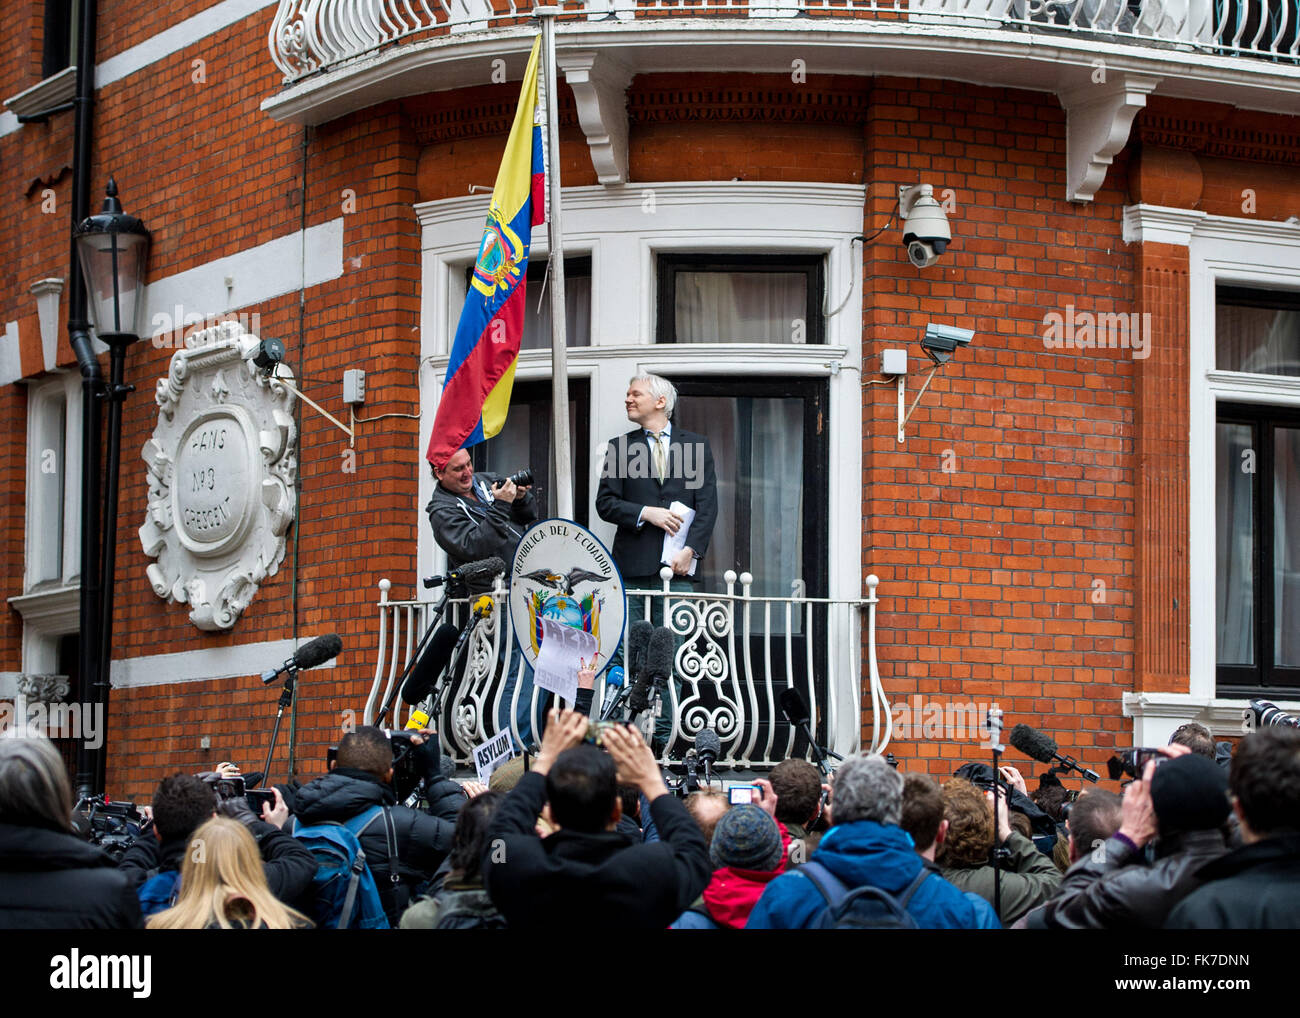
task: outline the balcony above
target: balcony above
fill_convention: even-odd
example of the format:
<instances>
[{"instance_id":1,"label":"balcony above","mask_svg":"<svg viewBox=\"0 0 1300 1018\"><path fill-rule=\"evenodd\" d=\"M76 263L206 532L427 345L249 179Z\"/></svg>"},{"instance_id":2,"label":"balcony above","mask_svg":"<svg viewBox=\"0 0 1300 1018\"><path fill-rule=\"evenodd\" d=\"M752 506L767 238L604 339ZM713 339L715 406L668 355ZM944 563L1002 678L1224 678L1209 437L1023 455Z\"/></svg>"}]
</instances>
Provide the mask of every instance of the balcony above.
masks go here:
<instances>
[{"instance_id":1,"label":"balcony above","mask_svg":"<svg viewBox=\"0 0 1300 1018\"><path fill-rule=\"evenodd\" d=\"M1300 115L1300 0L763 0L665 3L640 0L562 0L557 30L557 63L572 90L601 184L626 183L626 159L610 149L610 138L626 149L625 89L635 75L654 72L784 73L797 82L824 75L921 77L1055 93L1068 114L1067 198L1091 201L1148 94L1226 104L1248 110ZM319 125L387 100L520 78L538 23L529 4L507 0L282 0L269 33L270 55L284 76L284 88L261 105L274 120Z\"/></svg>"}]
</instances>

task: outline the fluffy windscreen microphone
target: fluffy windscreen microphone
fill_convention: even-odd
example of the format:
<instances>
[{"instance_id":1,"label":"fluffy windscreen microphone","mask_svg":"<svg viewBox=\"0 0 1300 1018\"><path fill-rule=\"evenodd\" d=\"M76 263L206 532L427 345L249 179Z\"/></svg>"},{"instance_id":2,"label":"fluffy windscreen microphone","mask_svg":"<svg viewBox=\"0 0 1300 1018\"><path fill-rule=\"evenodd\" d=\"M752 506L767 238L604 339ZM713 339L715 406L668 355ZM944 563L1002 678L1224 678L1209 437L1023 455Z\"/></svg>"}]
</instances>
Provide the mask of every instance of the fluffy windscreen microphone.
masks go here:
<instances>
[{"instance_id":1,"label":"fluffy windscreen microphone","mask_svg":"<svg viewBox=\"0 0 1300 1018\"><path fill-rule=\"evenodd\" d=\"M343 646L341 638L336 634L326 634L310 641L301 647L294 653L293 658L296 668L301 670L313 668L326 662L338 656Z\"/></svg>"},{"instance_id":2,"label":"fluffy windscreen microphone","mask_svg":"<svg viewBox=\"0 0 1300 1018\"><path fill-rule=\"evenodd\" d=\"M653 627L644 653L644 663L629 693L629 707L634 712L644 711L649 708L651 700L651 689L655 679L666 679L671 673L674 648L674 637L670 630L660 627Z\"/></svg>"},{"instance_id":3,"label":"fluffy windscreen microphone","mask_svg":"<svg viewBox=\"0 0 1300 1018\"><path fill-rule=\"evenodd\" d=\"M807 702L799 690L792 688L787 688L780 693L779 698L780 707L787 721L792 725L796 727L807 724L810 720L810 710Z\"/></svg>"},{"instance_id":4,"label":"fluffy windscreen microphone","mask_svg":"<svg viewBox=\"0 0 1300 1018\"><path fill-rule=\"evenodd\" d=\"M500 557L492 557L482 560L466 563L454 571L454 575L469 589L471 595L485 593L492 590L496 576L505 573L506 565Z\"/></svg>"},{"instance_id":5,"label":"fluffy windscreen microphone","mask_svg":"<svg viewBox=\"0 0 1300 1018\"><path fill-rule=\"evenodd\" d=\"M1012 746L1036 761L1049 764L1053 762L1058 752L1058 746L1056 742L1044 734L1024 724L1017 724L1010 732L1009 741Z\"/></svg>"},{"instance_id":6,"label":"fluffy windscreen microphone","mask_svg":"<svg viewBox=\"0 0 1300 1018\"><path fill-rule=\"evenodd\" d=\"M408 705L415 705L421 702L433 688L437 679L449 662L458 640L460 630L452 623L443 623L434 634L402 686L401 693L402 700Z\"/></svg>"},{"instance_id":7,"label":"fluffy windscreen microphone","mask_svg":"<svg viewBox=\"0 0 1300 1018\"><path fill-rule=\"evenodd\" d=\"M646 649L654 627L650 622L642 620L634 622L629 626L625 654L625 672L630 675L633 682L639 679L644 671Z\"/></svg>"},{"instance_id":8,"label":"fluffy windscreen microphone","mask_svg":"<svg viewBox=\"0 0 1300 1018\"><path fill-rule=\"evenodd\" d=\"M711 767L721 753L722 749L721 741L715 730L711 728L704 728L696 738L695 746L697 753L697 757L704 766Z\"/></svg>"}]
</instances>

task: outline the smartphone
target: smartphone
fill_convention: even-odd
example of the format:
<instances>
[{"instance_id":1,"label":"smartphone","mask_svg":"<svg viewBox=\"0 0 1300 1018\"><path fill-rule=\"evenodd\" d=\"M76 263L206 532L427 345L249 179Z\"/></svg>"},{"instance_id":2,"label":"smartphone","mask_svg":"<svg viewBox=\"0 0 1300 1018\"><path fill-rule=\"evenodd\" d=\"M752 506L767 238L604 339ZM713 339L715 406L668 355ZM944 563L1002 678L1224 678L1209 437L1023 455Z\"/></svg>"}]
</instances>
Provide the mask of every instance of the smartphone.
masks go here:
<instances>
[{"instance_id":1,"label":"smartphone","mask_svg":"<svg viewBox=\"0 0 1300 1018\"><path fill-rule=\"evenodd\" d=\"M757 791L756 786L750 785L732 785L729 790L729 805L752 804Z\"/></svg>"}]
</instances>

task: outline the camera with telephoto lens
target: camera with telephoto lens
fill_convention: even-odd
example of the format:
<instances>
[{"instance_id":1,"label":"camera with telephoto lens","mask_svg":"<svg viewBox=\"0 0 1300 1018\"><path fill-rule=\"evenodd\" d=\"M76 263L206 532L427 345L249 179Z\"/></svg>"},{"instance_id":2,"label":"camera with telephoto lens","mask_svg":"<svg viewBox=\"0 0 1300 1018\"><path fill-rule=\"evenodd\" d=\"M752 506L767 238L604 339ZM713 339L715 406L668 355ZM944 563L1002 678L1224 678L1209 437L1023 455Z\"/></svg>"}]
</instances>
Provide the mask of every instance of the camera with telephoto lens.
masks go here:
<instances>
[{"instance_id":1,"label":"camera with telephoto lens","mask_svg":"<svg viewBox=\"0 0 1300 1018\"><path fill-rule=\"evenodd\" d=\"M1111 780L1119 780L1125 775L1135 779L1140 779L1149 760L1155 759L1158 763L1166 758L1159 748L1151 748L1135 747L1124 750L1108 759L1107 764L1108 773Z\"/></svg>"},{"instance_id":2,"label":"camera with telephoto lens","mask_svg":"<svg viewBox=\"0 0 1300 1018\"><path fill-rule=\"evenodd\" d=\"M524 468L509 476L505 480L513 483L518 487L524 487L531 486L534 482L533 474L530 468Z\"/></svg>"},{"instance_id":3,"label":"camera with telephoto lens","mask_svg":"<svg viewBox=\"0 0 1300 1018\"><path fill-rule=\"evenodd\" d=\"M1271 701L1257 699L1250 701L1249 706L1244 712L1248 725L1253 719L1253 727L1257 729L1270 726L1300 728L1300 717L1286 713L1279 708Z\"/></svg>"}]
</instances>

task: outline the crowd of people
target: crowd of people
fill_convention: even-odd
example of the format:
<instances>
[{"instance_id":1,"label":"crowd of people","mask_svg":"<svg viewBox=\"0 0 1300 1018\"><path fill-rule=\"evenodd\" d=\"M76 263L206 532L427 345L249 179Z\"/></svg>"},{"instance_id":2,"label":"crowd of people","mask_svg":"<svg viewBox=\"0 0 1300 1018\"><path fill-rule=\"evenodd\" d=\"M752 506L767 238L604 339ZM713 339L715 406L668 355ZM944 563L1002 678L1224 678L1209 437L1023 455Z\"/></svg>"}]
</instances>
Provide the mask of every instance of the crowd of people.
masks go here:
<instances>
[{"instance_id":1,"label":"crowd of people","mask_svg":"<svg viewBox=\"0 0 1300 1018\"><path fill-rule=\"evenodd\" d=\"M752 784L752 802L736 804L715 788L674 795L641 732L630 726L604 726L594 736L582 709L551 710L537 756L512 759L492 775L491 787L446 777L435 737L411 739L425 788L423 811L400 805L393 787L393 742L380 729L360 728L343 736L328 774L302 785L277 786L257 817L243 795L221 799L214 787L236 771L165 777L153 795L150 826L116 861L76 831L67 768L48 738L11 730L0 737L0 928L462 928L757 929L886 928L1300 928L1300 730L1270 727L1242 737L1229 758L1201 726L1184 726L1119 794L1096 786L1073 795L1049 772L1031 793L1018 769L969 765L941 784L925 773L904 773L881 756L855 756L841 763L828 783L807 760L789 759Z\"/></svg>"}]
</instances>

